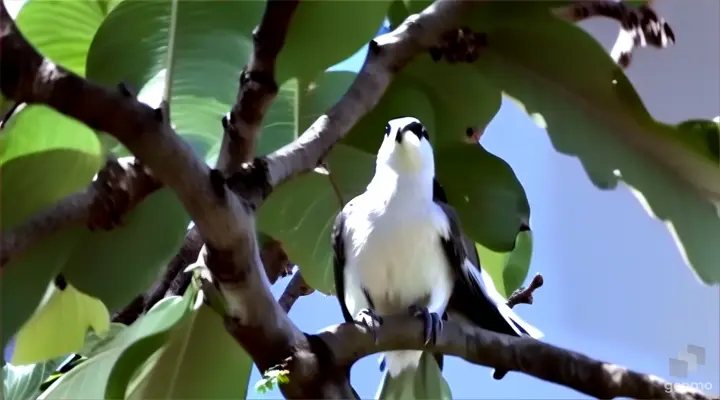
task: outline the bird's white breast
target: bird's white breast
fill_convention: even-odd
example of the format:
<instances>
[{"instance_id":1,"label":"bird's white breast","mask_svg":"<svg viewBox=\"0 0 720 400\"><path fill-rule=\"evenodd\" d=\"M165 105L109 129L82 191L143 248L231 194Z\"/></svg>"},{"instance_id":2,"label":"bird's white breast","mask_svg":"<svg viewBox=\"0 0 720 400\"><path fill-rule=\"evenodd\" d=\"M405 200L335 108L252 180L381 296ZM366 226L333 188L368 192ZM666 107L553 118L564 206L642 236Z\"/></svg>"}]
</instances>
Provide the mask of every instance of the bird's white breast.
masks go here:
<instances>
[{"instance_id":1,"label":"bird's white breast","mask_svg":"<svg viewBox=\"0 0 720 400\"><path fill-rule=\"evenodd\" d=\"M351 213L346 222L346 228L347 262L345 270L346 286L346 303L351 314L355 315L361 308L369 306L360 297L365 295L360 292L364 287L370 296L378 314L388 314L406 312L408 306L414 304L425 306L416 302L428 299L432 292L444 299L442 307L446 305L452 291L453 280L441 243L441 235L446 234L448 229L446 217L433 202L392 201L384 204L374 204L370 202L359 202L358 206L368 208Z\"/></svg>"}]
</instances>

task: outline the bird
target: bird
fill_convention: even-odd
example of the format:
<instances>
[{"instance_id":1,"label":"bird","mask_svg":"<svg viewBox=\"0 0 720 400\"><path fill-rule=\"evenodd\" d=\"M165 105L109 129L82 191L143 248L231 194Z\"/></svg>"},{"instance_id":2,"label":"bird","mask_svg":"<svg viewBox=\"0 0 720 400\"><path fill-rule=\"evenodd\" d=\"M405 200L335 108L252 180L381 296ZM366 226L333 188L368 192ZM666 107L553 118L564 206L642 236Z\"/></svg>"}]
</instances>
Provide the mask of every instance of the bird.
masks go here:
<instances>
[{"instance_id":1,"label":"bird","mask_svg":"<svg viewBox=\"0 0 720 400\"><path fill-rule=\"evenodd\" d=\"M427 130L418 118L406 116L387 121L383 140L377 153L374 174L365 191L352 199L335 216L331 232L332 258L336 294L344 320L365 325L374 335L384 316L405 313L424 319L425 343L435 342L446 319L458 319L489 330L517 336L529 336L539 339L543 335L538 329L523 321L507 306L486 272L481 269L478 254L471 239L464 235L456 212L448 203L444 190L435 176L434 153ZM418 370L423 352L418 350L389 351L382 356L381 368L386 367L385 376L376 397L384 399L402 397L426 398L423 393L411 392L414 379L406 379ZM432 354L441 372L442 368L442 354ZM495 379L501 379L507 371L495 371Z\"/></svg>"}]
</instances>

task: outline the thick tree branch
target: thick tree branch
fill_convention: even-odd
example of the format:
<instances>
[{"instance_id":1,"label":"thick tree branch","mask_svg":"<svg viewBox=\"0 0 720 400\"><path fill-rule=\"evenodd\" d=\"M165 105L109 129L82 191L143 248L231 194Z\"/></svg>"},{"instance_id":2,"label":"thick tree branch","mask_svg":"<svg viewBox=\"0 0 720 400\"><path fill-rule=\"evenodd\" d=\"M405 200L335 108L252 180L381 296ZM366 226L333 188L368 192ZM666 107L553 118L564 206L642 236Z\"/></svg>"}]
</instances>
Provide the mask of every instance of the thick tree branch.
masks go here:
<instances>
[{"instance_id":1,"label":"thick tree branch","mask_svg":"<svg viewBox=\"0 0 720 400\"><path fill-rule=\"evenodd\" d=\"M407 316L391 316L383 318L383 323L379 326L376 344L371 332L358 324L348 323L328 328L318 335L328 346L338 365L351 365L356 361L368 355L384 351L430 349L446 354L460 357L470 362L489 367L522 372L544 380L569 387L591 396L603 399L621 397L644 399L710 399L710 396L686 387L670 386L671 384L657 377L632 371L620 366L592 359L582 354L561 348L530 338L521 338L502 334L451 321L446 322L435 346L424 346L424 332L422 320Z\"/></svg>"},{"instance_id":2,"label":"thick tree branch","mask_svg":"<svg viewBox=\"0 0 720 400\"><path fill-rule=\"evenodd\" d=\"M556 15L571 22L577 22L598 16L612 19L620 23L621 27L617 40L611 52L611 56L622 68L628 68L632 61L634 48L651 46L662 49L667 47L675 42L675 35L669 24L661 17L656 14L651 7L652 0L638 7L632 7L620 1L582 1L571 5L553 10Z\"/></svg>"},{"instance_id":3,"label":"thick tree branch","mask_svg":"<svg viewBox=\"0 0 720 400\"><path fill-rule=\"evenodd\" d=\"M8 232L4 232L0 238L0 276L4 270L4 266L21 255L33 245L66 227L86 223L90 230L110 230L121 224L123 217L139 203L161 186L159 182L151 176L149 171L138 163L123 165L111 158L98 173L97 178L85 189L62 199L53 206L36 214L21 225Z\"/></svg>"}]
</instances>

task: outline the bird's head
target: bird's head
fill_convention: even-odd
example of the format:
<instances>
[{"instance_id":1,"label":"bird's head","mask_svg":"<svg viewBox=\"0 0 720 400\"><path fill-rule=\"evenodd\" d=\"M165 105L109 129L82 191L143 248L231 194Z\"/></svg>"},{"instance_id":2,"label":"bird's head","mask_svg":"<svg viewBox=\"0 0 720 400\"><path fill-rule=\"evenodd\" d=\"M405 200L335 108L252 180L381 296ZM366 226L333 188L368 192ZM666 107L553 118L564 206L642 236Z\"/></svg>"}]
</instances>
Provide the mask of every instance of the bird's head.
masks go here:
<instances>
[{"instance_id":1,"label":"bird's head","mask_svg":"<svg viewBox=\"0 0 720 400\"><path fill-rule=\"evenodd\" d=\"M389 121L385 128L385 136L377 155L377 164L387 166L399 174L410 174L427 173L434 176L434 157L427 130L418 119L411 117L401 117Z\"/></svg>"}]
</instances>

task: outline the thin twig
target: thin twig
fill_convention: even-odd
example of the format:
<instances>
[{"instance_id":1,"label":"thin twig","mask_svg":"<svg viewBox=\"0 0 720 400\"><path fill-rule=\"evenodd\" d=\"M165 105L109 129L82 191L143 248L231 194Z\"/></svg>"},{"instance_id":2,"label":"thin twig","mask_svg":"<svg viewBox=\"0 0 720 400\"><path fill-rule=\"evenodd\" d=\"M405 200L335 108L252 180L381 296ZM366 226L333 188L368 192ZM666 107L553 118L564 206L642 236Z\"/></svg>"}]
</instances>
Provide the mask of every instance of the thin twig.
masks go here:
<instances>
[{"instance_id":1,"label":"thin twig","mask_svg":"<svg viewBox=\"0 0 720 400\"><path fill-rule=\"evenodd\" d=\"M557 16L571 22L577 22L598 16L612 19L620 23L621 28L610 55L622 68L628 68L632 62L633 52L637 47L643 47L652 46L660 49L665 48L675 43L675 35L669 24L661 17L656 14L651 7L651 1L647 1L641 6L634 8L620 1L583 1L553 10Z\"/></svg>"},{"instance_id":2,"label":"thin twig","mask_svg":"<svg viewBox=\"0 0 720 400\"><path fill-rule=\"evenodd\" d=\"M526 287L522 287L516 290L508 297L507 304L511 309L518 304L533 304L533 292L544 284L544 280L541 274L537 273L533 278L530 284Z\"/></svg>"},{"instance_id":3,"label":"thin twig","mask_svg":"<svg viewBox=\"0 0 720 400\"><path fill-rule=\"evenodd\" d=\"M305 282L299 270L293 276L278 301L280 305L287 314L299 297L310 295L314 292L314 289Z\"/></svg>"}]
</instances>

